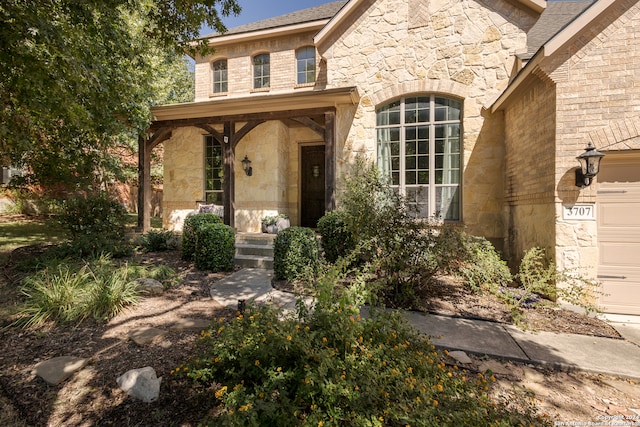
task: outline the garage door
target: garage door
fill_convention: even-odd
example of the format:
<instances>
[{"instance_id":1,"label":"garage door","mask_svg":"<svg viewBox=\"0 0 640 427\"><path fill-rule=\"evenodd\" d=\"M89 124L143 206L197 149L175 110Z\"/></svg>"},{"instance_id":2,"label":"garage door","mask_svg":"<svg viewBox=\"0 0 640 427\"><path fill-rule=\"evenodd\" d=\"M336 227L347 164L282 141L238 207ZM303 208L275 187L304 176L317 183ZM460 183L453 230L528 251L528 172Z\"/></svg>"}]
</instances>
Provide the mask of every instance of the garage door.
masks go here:
<instances>
[{"instance_id":1,"label":"garage door","mask_svg":"<svg viewBox=\"0 0 640 427\"><path fill-rule=\"evenodd\" d=\"M602 161L601 171L597 178L598 184L597 200L598 210L598 238L599 256L598 277L603 286L604 295L600 302L605 312L640 315L640 154L633 152L608 154Z\"/></svg>"}]
</instances>

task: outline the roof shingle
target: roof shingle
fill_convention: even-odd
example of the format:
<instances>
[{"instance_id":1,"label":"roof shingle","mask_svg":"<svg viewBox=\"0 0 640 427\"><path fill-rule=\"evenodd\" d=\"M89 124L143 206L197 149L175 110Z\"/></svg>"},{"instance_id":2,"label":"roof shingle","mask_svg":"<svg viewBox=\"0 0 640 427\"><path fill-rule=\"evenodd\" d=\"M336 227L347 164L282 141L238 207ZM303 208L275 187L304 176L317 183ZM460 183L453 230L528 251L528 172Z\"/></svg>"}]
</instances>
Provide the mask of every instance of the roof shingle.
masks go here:
<instances>
[{"instance_id":1,"label":"roof shingle","mask_svg":"<svg viewBox=\"0 0 640 427\"><path fill-rule=\"evenodd\" d=\"M269 29L298 24L331 18L336 15L339 11L348 1L333 1L335 2L326 3L318 6L297 11L287 14L243 25L232 28L223 34L217 32L200 37L202 38L210 38L225 35L231 35Z\"/></svg>"}]
</instances>

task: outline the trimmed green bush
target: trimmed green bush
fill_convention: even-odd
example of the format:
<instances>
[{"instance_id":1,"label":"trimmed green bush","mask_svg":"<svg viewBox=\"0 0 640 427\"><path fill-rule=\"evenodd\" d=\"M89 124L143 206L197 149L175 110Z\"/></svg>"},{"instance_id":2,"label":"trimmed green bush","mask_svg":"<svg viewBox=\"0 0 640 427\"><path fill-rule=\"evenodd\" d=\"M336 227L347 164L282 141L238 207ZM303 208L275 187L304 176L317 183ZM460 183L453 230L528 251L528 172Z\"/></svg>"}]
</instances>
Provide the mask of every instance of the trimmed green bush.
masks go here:
<instances>
[{"instance_id":1,"label":"trimmed green bush","mask_svg":"<svg viewBox=\"0 0 640 427\"><path fill-rule=\"evenodd\" d=\"M278 233L274 241L274 278L277 280L283 280L292 281L316 270L319 262L319 246L313 229L302 227L290 227Z\"/></svg>"},{"instance_id":2,"label":"trimmed green bush","mask_svg":"<svg viewBox=\"0 0 640 427\"><path fill-rule=\"evenodd\" d=\"M324 254L326 260L333 263L340 257L345 257L355 249L355 241L348 227L348 222L347 213L342 211L333 211L324 215L318 222L318 231L321 235Z\"/></svg>"},{"instance_id":3,"label":"trimmed green bush","mask_svg":"<svg viewBox=\"0 0 640 427\"><path fill-rule=\"evenodd\" d=\"M202 270L219 271L228 271L233 270L234 265L235 243L235 232L232 227L219 223L201 224L196 230L196 241L194 259L196 267Z\"/></svg>"},{"instance_id":4,"label":"trimmed green bush","mask_svg":"<svg viewBox=\"0 0 640 427\"><path fill-rule=\"evenodd\" d=\"M181 257L185 260L193 260L196 248L196 234L199 227L206 224L222 224L222 219L217 215L210 213L201 213L189 216L185 219L183 228L182 247Z\"/></svg>"},{"instance_id":5,"label":"trimmed green bush","mask_svg":"<svg viewBox=\"0 0 640 427\"><path fill-rule=\"evenodd\" d=\"M109 236L115 238L121 238L124 234L127 217L127 213L124 207L117 201L113 199L106 193L100 193L84 197L80 196L69 199L63 202L62 211L58 216L58 219L61 224L71 235L72 239L80 236L97 235Z\"/></svg>"}]
</instances>

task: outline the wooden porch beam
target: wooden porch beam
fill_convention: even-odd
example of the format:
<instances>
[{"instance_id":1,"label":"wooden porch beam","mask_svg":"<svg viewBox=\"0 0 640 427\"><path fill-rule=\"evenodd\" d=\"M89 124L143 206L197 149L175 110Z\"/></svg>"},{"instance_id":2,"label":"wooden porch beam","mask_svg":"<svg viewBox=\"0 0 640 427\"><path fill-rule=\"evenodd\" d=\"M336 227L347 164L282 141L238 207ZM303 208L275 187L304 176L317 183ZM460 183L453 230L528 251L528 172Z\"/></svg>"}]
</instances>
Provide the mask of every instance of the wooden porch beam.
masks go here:
<instances>
[{"instance_id":1,"label":"wooden porch beam","mask_svg":"<svg viewBox=\"0 0 640 427\"><path fill-rule=\"evenodd\" d=\"M242 138L245 136L252 130L259 125L265 122L265 120L255 120L248 122L230 138L230 142L235 152L235 148Z\"/></svg>"},{"instance_id":2,"label":"wooden porch beam","mask_svg":"<svg viewBox=\"0 0 640 427\"><path fill-rule=\"evenodd\" d=\"M336 114L334 110L329 112L325 112L325 130L324 134L325 148L325 211L329 212L335 209L336 205L335 198L336 174Z\"/></svg>"},{"instance_id":3,"label":"wooden porch beam","mask_svg":"<svg viewBox=\"0 0 640 427\"><path fill-rule=\"evenodd\" d=\"M321 116L330 111L335 111L334 107L319 108L295 110L290 110L244 114L228 116L223 115L181 119L158 121L153 122L151 126L152 131L168 126L175 127L181 127L217 124L223 124L230 121L237 122L265 121L289 119L298 117Z\"/></svg>"},{"instance_id":4,"label":"wooden porch beam","mask_svg":"<svg viewBox=\"0 0 640 427\"><path fill-rule=\"evenodd\" d=\"M210 134L219 144L224 145L224 136L214 128L211 126L207 124L198 124L194 126L204 130Z\"/></svg>"},{"instance_id":5,"label":"wooden porch beam","mask_svg":"<svg viewBox=\"0 0 640 427\"><path fill-rule=\"evenodd\" d=\"M290 119L309 128L324 138L325 136L325 128L310 118L311 117L293 117Z\"/></svg>"},{"instance_id":6,"label":"wooden porch beam","mask_svg":"<svg viewBox=\"0 0 640 427\"><path fill-rule=\"evenodd\" d=\"M234 138L235 134L235 122L230 121L224 123L224 135L223 140L226 138L227 143L223 142L222 144L224 155L224 223L234 228L235 228L235 157L235 148L231 142Z\"/></svg>"}]
</instances>

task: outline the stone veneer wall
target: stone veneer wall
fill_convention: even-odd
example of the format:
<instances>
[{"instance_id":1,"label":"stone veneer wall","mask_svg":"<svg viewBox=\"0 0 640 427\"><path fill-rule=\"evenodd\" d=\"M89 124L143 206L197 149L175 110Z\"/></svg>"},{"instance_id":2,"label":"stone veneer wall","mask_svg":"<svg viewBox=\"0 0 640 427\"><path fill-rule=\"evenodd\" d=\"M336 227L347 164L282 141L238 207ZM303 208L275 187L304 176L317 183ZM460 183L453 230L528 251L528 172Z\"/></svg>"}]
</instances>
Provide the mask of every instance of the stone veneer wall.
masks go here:
<instances>
[{"instance_id":1,"label":"stone veneer wall","mask_svg":"<svg viewBox=\"0 0 640 427\"><path fill-rule=\"evenodd\" d=\"M174 129L172 138L164 142L163 203L163 227L172 230L181 230L184 219L188 212L196 208L196 201L204 199L204 131L191 127Z\"/></svg>"},{"instance_id":2,"label":"stone veneer wall","mask_svg":"<svg viewBox=\"0 0 640 427\"><path fill-rule=\"evenodd\" d=\"M253 91L253 76L252 57L257 54L264 53L270 53L270 91L291 90L297 86L297 75L295 50L305 46L312 46L315 32L307 32L305 33L278 37L234 44L215 46L215 53L209 56L197 58L195 66L195 101L203 101L213 97L226 95L224 94L212 94L212 77L211 64L218 59L227 59L228 73L228 96L241 95L247 95ZM320 59L318 55L316 64L320 65Z\"/></svg>"},{"instance_id":3,"label":"stone veneer wall","mask_svg":"<svg viewBox=\"0 0 640 427\"><path fill-rule=\"evenodd\" d=\"M538 246L547 249L553 257L556 242L555 229L555 154L556 150L555 89L553 84L535 77L526 89L519 92L505 109L505 206L504 214L508 232L505 241L505 254L514 268L528 249Z\"/></svg>"},{"instance_id":4,"label":"stone veneer wall","mask_svg":"<svg viewBox=\"0 0 640 427\"><path fill-rule=\"evenodd\" d=\"M557 155L555 165L555 179L557 183L556 202L556 262L560 268L579 268L593 278L598 273L597 221L566 221L562 219L562 205L570 206L575 203L597 203L597 182L582 190L575 187L573 170L579 165L574 157L582 153L590 140L601 151L640 148L638 137L638 117L640 111L640 52L640 9L638 0L622 0L584 33L543 69L557 85ZM597 137L604 134L613 135L607 141Z\"/></svg>"},{"instance_id":5,"label":"stone veneer wall","mask_svg":"<svg viewBox=\"0 0 640 427\"><path fill-rule=\"evenodd\" d=\"M338 110L338 135L343 138L338 143L338 176L356 153L364 153L374 159L376 150L375 107L401 96L422 92L438 93L460 99L464 102L463 137L464 149L463 202L463 218L469 232L486 236L495 241L502 240L505 234L502 213L503 180L502 175L503 162L501 118L487 120L483 115L483 106L488 105L507 86L515 54L526 51L526 32L534 23L537 17L504 1L490 2L433 0L428 2L400 0L364 1L351 21L317 48L327 61L328 87L357 86L362 99L355 113L346 108Z\"/></svg>"}]
</instances>

